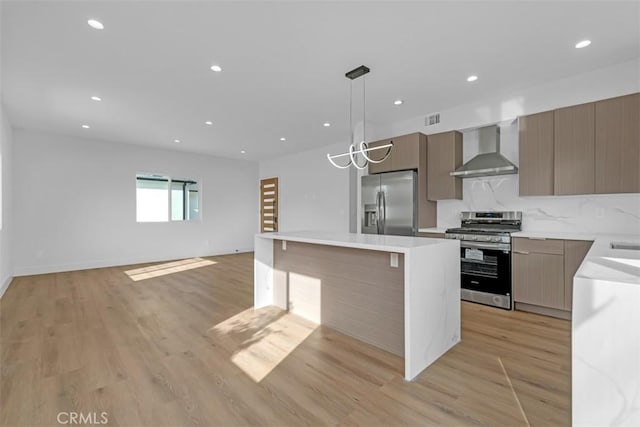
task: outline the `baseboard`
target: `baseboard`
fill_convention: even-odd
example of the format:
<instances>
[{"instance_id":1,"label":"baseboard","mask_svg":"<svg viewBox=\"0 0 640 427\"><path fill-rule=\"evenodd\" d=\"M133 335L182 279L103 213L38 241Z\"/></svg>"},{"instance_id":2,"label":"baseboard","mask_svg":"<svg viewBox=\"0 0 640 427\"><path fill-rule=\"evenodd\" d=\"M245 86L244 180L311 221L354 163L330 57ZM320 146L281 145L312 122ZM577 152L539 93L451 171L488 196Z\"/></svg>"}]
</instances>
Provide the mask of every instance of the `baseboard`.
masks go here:
<instances>
[{"instance_id":1,"label":"baseboard","mask_svg":"<svg viewBox=\"0 0 640 427\"><path fill-rule=\"evenodd\" d=\"M524 303L520 303L516 302L514 305L516 310L525 311L537 314L559 318L566 320L571 320L571 312L569 311L562 310L551 308L538 306Z\"/></svg>"},{"instance_id":2,"label":"baseboard","mask_svg":"<svg viewBox=\"0 0 640 427\"><path fill-rule=\"evenodd\" d=\"M2 297L8 288L11 282L12 282L13 276L7 276L0 284L0 298L2 298Z\"/></svg>"},{"instance_id":3,"label":"baseboard","mask_svg":"<svg viewBox=\"0 0 640 427\"><path fill-rule=\"evenodd\" d=\"M154 257L138 257L122 259L98 260L93 260L76 263L55 265L34 266L24 267L15 267L14 277L66 272L99 268L104 268L124 266L147 263L163 262L196 257L202 257L226 255L241 253L253 252L253 247L250 248L232 249L203 254L184 254L172 256Z\"/></svg>"}]
</instances>

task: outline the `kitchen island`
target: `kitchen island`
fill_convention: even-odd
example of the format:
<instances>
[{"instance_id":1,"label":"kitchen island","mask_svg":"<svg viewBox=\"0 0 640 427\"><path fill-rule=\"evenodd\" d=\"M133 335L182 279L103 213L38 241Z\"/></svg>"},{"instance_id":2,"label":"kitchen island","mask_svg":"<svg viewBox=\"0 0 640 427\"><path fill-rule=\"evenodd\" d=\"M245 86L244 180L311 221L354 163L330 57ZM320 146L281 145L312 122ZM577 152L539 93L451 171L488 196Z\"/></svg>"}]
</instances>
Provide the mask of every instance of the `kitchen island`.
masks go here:
<instances>
[{"instance_id":1,"label":"kitchen island","mask_svg":"<svg viewBox=\"0 0 640 427\"><path fill-rule=\"evenodd\" d=\"M404 358L405 380L411 380L453 346L460 341L460 280L459 241L453 240L347 233L315 232L294 232L290 233L268 233L255 235L254 284L254 308L273 305L332 328L400 356Z\"/></svg>"}]
</instances>

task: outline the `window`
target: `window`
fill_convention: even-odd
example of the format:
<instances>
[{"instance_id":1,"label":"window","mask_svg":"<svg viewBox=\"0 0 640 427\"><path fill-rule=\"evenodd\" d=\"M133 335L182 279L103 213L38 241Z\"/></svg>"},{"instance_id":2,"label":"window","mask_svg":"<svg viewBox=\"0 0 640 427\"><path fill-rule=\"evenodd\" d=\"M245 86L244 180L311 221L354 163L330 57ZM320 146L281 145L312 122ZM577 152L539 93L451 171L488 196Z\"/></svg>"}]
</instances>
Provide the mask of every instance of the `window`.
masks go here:
<instances>
[{"instance_id":1,"label":"window","mask_svg":"<svg viewBox=\"0 0 640 427\"><path fill-rule=\"evenodd\" d=\"M155 174L136 174L136 214L137 222L160 222L194 220L199 219L199 197L198 184L195 180L187 179L175 179L167 176Z\"/></svg>"}]
</instances>

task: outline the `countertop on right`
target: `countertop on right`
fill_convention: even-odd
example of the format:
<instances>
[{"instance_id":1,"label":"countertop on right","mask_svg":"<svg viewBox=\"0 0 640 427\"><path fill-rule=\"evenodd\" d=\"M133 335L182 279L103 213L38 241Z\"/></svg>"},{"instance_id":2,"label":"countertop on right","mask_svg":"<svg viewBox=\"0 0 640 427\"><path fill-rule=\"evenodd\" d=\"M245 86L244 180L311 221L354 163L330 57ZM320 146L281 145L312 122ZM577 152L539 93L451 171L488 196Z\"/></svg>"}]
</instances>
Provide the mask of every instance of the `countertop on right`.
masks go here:
<instances>
[{"instance_id":1,"label":"countertop on right","mask_svg":"<svg viewBox=\"0 0 640 427\"><path fill-rule=\"evenodd\" d=\"M573 296L571 328L572 350L572 422L574 426L613 425L640 425L640 392L640 335L637 328L640 322L640 234L614 234L523 231L511 235L517 238L579 240L592 240L593 244L573 278Z\"/></svg>"},{"instance_id":2,"label":"countertop on right","mask_svg":"<svg viewBox=\"0 0 640 427\"><path fill-rule=\"evenodd\" d=\"M581 240L586 240L594 242L576 273L575 278L579 277L589 279L629 283L640 285L640 250L629 248L640 245L640 235L626 234L602 234L589 232L579 233L532 231L522 231L510 234L515 238L546 239ZM617 243L625 244L619 247L615 247Z\"/></svg>"}]
</instances>

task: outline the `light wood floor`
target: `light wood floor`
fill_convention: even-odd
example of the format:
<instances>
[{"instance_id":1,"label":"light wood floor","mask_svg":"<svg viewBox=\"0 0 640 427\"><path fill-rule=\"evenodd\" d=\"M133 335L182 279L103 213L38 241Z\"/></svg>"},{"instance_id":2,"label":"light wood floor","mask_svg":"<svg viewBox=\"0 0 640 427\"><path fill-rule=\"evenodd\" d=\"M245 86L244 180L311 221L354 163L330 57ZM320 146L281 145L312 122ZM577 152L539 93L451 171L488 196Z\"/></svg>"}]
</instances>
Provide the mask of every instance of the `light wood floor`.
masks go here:
<instances>
[{"instance_id":1,"label":"light wood floor","mask_svg":"<svg viewBox=\"0 0 640 427\"><path fill-rule=\"evenodd\" d=\"M403 364L398 357L276 309L248 310L252 305L253 259L251 253L207 258L216 263L162 275L157 271L138 271L134 281L124 272L141 266L110 268L16 278L0 302L2 381L0 391L0 424L4 426L57 425L56 416L60 411L108 413L109 425L227 425L344 425L348 426L403 425L566 425L570 425L570 324L566 321L463 303L462 341L410 384L402 380Z\"/></svg>"}]
</instances>

